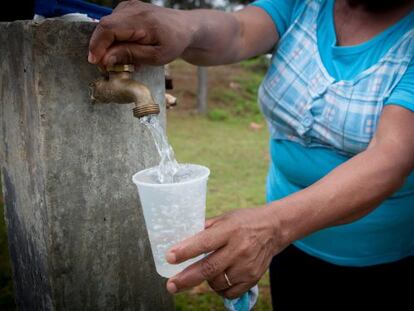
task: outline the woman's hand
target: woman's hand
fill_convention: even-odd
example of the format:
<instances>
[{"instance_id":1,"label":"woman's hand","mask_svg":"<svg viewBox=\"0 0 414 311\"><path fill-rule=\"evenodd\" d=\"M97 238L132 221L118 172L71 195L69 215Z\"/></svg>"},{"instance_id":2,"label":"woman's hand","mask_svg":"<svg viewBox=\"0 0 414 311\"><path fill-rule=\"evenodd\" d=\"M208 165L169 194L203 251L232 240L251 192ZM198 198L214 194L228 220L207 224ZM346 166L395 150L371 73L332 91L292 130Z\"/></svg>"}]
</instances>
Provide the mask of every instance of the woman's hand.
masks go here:
<instances>
[{"instance_id":1,"label":"woman's hand","mask_svg":"<svg viewBox=\"0 0 414 311\"><path fill-rule=\"evenodd\" d=\"M124 64L140 64L161 65L169 62L180 56L182 53L190 44L194 33L192 25L183 11L169 9L149 4L135 0L121 2L115 9L112 14L101 19L92 36L90 43L88 60L92 63L106 66L119 63Z\"/></svg>"},{"instance_id":2,"label":"woman's hand","mask_svg":"<svg viewBox=\"0 0 414 311\"><path fill-rule=\"evenodd\" d=\"M264 207L259 208L240 209L216 218L211 219L206 222L206 229L198 234L184 241L170 249L166 257L169 263L176 264L205 253L213 252L202 260L188 267L184 271L169 279L167 283L167 288L172 294L193 287L207 280L213 290L228 298L237 298L256 284L267 269L273 256L289 244L284 241L278 221L271 209ZM224 274L225 272L232 286L229 286Z\"/></svg>"},{"instance_id":3,"label":"woman's hand","mask_svg":"<svg viewBox=\"0 0 414 311\"><path fill-rule=\"evenodd\" d=\"M277 43L278 35L272 19L262 9L255 7L248 7L235 13L231 13L215 10L189 10L183 11L165 8L141 2L137 0L123 1L118 5L111 15L102 18L95 30L90 41L88 61L104 67L115 64L136 64L162 65L180 57L191 63L198 65L215 65L233 63L268 51Z\"/></svg>"}]
</instances>

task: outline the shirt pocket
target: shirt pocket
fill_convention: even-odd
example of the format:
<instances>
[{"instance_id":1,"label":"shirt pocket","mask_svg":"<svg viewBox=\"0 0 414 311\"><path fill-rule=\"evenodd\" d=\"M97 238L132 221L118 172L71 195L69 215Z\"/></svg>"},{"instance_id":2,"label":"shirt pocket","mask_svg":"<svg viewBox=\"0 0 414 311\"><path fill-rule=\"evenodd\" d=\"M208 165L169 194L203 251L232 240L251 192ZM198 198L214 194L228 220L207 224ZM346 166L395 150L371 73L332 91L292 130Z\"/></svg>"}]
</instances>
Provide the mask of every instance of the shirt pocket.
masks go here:
<instances>
[{"instance_id":1,"label":"shirt pocket","mask_svg":"<svg viewBox=\"0 0 414 311\"><path fill-rule=\"evenodd\" d=\"M380 116L383 109L383 100L369 100L351 99L350 103L349 103L344 124L343 141L343 148L348 151L354 153L358 153L366 150L374 135L377 129Z\"/></svg>"},{"instance_id":2,"label":"shirt pocket","mask_svg":"<svg viewBox=\"0 0 414 311\"><path fill-rule=\"evenodd\" d=\"M332 86L324 97L324 107L321 107L321 122L326 124L327 130L337 135L337 144L346 152L350 154L356 154L366 149L376 131L379 119L383 106L383 94L377 92L376 94L372 93L367 88L367 93L360 87L353 85L344 85L340 82L340 87L337 85Z\"/></svg>"}]
</instances>

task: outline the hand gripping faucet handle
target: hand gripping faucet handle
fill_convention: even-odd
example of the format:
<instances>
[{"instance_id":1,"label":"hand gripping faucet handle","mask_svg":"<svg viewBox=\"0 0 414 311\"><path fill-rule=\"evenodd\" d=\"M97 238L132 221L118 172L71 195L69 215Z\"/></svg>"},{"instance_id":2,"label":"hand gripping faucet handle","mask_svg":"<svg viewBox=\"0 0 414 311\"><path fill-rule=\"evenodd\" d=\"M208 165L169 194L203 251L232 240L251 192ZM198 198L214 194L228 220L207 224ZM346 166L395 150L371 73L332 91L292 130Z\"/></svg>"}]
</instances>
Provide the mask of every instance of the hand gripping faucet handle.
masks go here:
<instances>
[{"instance_id":1,"label":"hand gripping faucet handle","mask_svg":"<svg viewBox=\"0 0 414 311\"><path fill-rule=\"evenodd\" d=\"M109 66L106 67L106 71L111 72L131 72L131 73L135 71L135 66L131 64L117 64Z\"/></svg>"}]
</instances>

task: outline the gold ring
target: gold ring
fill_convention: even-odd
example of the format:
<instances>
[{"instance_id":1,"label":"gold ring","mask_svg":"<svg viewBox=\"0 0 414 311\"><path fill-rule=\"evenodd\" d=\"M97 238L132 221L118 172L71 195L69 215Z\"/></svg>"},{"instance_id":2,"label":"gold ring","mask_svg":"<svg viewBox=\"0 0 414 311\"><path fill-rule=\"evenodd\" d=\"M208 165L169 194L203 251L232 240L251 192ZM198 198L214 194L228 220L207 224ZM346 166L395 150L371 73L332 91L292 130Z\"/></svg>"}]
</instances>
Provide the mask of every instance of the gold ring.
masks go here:
<instances>
[{"instance_id":1,"label":"gold ring","mask_svg":"<svg viewBox=\"0 0 414 311\"><path fill-rule=\"evenodd\" d=\"M232 283L230 282L229 278L226 273L227 272L224 272L224 276L227 283L229 287L232 287Z\"/></svg>"}]
</instances>

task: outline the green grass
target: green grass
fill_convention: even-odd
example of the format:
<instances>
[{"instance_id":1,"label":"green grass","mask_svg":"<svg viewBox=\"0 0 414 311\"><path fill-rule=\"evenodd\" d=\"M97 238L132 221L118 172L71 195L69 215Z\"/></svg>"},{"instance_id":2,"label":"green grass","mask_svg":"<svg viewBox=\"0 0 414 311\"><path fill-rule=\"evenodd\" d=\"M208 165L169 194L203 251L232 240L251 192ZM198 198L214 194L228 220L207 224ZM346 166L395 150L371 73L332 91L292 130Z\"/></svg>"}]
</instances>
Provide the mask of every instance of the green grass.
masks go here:
<instances>
[{"instance_id":1,"label":"green grass","mask_svg":"<svg viewBox=\"0 0 414 311\"><path fill-rule=\"evenodd\" d=\"M228 87L227 85L216 87L210 90L210 101L211 101L217 104L222 104L232 115L245 117L248 116L251 120L260 121L262 118L257 102L257 94L258 88L263 78L263 71L260 69L251 69L257 67L254 65L250 65L242 63L241 68L245 68L245 70L249 74L236 74L231 77L233 81L231 84L232 87Z\"/></svg>"},{"instance_id":2,"label":"green grass","mask_svg":"<svg viewBox=\"0 0 414 311\"><path fill-rule=\"evenodd\" d=\"M244 118L232 119L220 122L197 116L181 116L175 112L168 117L168 135L179 162L190 162L204 165L210 168L211 172L208 185L207 208L207 216L213 216L237 208L257 206L264 203L265 193L265 177L268 164L267 141L267 131L265 127L256 132L250 129L250 120Z\"/></svg>"},{"instance_id":3,"label":"green grass","mask_svg":"<svg viewBox=\"0 0 414 311\"><path fill-rule=\"evenodd\" d=\"M258 130L252 130L250 126L251 121L264 125L264 121L259 111L256 100L257 90L263 76L266 65L262 58L255 58L232 67L228 67L230 71L225 81L218 82L209 91L209 114L205 117L197 116L187 112L183 113L179 110L168 112L168 135L179 162L186 162L202 164L210 168L211 172L208 185L207 208L207 217L218 215L237 208L251 207L263 204L265 200L265 179L268 163L268 134L265 126ZM3 208L0 202L0 310L15 310L12 292L11 273L8 254L6 232L3 215ZM190 310L204 311L224 310L222 298L210 291L206 290L199 292L186 292L176 296L176 310L185 311ZM260 282L260 294L258 303L255 310L265 311L271 309L268 278L266 274ZM174 68L186 77L189 65L178 61ZM222 76L222 72L217 72L216 77ZM194 92L187 87L186 92ZM180 93L180 86L176 87Z\"/></svg>"},{"instance_id":4,"label":"green grass","mask_svg":"<svg viewBox=\"0 0 414 311\"><path fill-rule=\"evenodd\" d=\"M169 139L175 151L178 161L202 164L210 168L211 174L209 180L207 202L207 217L221 214L232 209L256 206L264 203L264 184L268 162L267 149L267 132L266 127L256 132L249 129L250 121L248 117L231 118L221 121L212 120L208 118L186 114L182 115L177 111L168 115L168 131ZM8 257L5 225L4 218L0 216L0 310L14 310L14 303L12 293L11 275ZM224 310L222 298L212 292L194 294L187 292L176 296L176 310L185 311L197 310L204 311ZM261 282L261 294L256 310L270 310L269 284L266 275ZM3 214L2 204L0 210L2 216Z\"/></svg>"},{"instance_id":5,"label":"green grass","mask_svg":"<svg viewBox=\"0 0 414 311\"><path fill-rule=\"evenodd\" d=\"M198 116L182 115L178 112L168 114L168 132L169 140L175 150L177 161L201 164L210 168L211 172L208 184L207 205L207 217L216 216L236 208L252 207L265 203L265 180L268 163L268 153L267 149L268 133L265 127L258 131L252 131L249 126L251 121L246 117L233 118L222 121L215 121ZM224 310L222 298L211 292L193 294L189 291L176 296L176 310L185 311L197 310L201 311ZM268 277L266 273L260 283L261 292L256 310L271 310Z\"/></svg>"},{"instance_id":6,"label":"green grass","mask_svg":"<svg viewBox=\"0 0 414 311\"><path fill-rule=\"evenodd\" d=\"M216 109L211 109L209 110L207 115L210 120L215 121L223 121L228 119L229 118L229 114L227 110L222 109L218 108L214 108Z\"/></svg>"},{"instance_id":7,"label":"green grass","mask_svg":"<svg viewBox=\"0 0 414 311\"><path fill-rule=\"evenodd\" d=\"M236 89L220 86L210 90L210 107L207 118L178 111L169 111L167 127L169 139L179 162L197 163L210 167L211 173L208 184L207 205L207 217L219 215L233 209L257 206L265 203L265 181L268 164L268 133L256 102L256 92L263 76L262 60L255 59L244 62L239 66L245 70L229 78L236 82ZM190 291L175 296L176 310L185 311L204 311L224 310L222 298L213 292L204 290L196 293ZM255 310L272 310L267 272L260 282L260 295ZM263 128L255 131L250 128L251 121L262 123Z\"/></svg>"},{"instance_id":8,"label":"green grass","mask_svg":"<svg viewBox=\"0 0 414 311\"><path fill-rule=\"evenodd\" d=\"M225 310L223 303L223 299L218 295L212 292L200 294L193 294L185 293L176 295L175 302L176 307L176 311L220 311ZM262 287L259 295L259 299L255 307L254 311L267 311L271 310L271 300L270 295L269 288L264 288Z\"/></svg>"},{"instance_id":9,"label":"green grass","mask_svg":"<svg viewBox=\"0 0 414 311\"><path fill-rule=\"evenodd\" d=\"M8 246L7 242L6 227L4 219L3 205L0 201L0 310L14 310L15 306L13 294L13 287L11 273L11 268L9 258ZM0 190L1 193L1 187Z\"/></svg>"},{"instance_id":10,"label":"green grass","mask_svg":"<svg viewBox=\"0 0 414 311\"><path fill-rule=\"evenodd\" d=\"M223 300L220 296L212 292L198 294L184 293L176 295L175 300L176 311L209 311L224 310Z\"/></svg>"}]
</instances>

